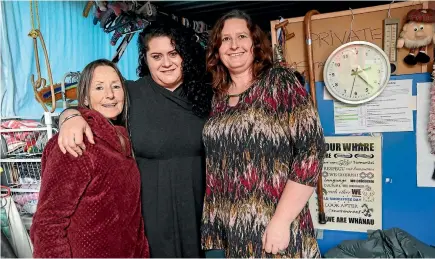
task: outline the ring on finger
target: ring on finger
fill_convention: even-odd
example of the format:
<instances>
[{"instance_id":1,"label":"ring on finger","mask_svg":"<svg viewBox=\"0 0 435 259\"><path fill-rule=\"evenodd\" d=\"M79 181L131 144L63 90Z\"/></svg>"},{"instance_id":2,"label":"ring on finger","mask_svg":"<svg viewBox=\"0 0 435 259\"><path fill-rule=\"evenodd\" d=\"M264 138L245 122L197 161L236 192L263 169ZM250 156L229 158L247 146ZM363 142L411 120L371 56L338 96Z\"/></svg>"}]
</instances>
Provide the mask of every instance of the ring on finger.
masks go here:
<instances>
[{"instance_id":1,"label":"ring on finger","mask_svg":"<svg viewBox=\"0 0 435 259\"><path fill-rule=\"evenodd\" d=\"M285 254L286 250L282 249L284 250L280 250L279 249L278 254L283 255Z\"/></svg>"}]
</instances>

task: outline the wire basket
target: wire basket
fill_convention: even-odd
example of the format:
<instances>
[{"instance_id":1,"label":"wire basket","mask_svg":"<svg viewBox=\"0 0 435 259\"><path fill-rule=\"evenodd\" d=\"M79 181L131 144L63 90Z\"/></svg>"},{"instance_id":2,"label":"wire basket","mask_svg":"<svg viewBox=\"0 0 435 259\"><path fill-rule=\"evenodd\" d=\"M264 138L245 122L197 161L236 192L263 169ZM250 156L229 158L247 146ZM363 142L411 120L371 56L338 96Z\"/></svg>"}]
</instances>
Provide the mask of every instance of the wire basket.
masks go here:
<instances>
[{"instance_id":1,"label":"wire basket","mask_svg":"<svg viewBox=\"0 0 435 259\"><path fill-rule=\"evenodd\" d=\"M21 217L32 220L31 219L36 210L39 196L39 191L41 180L41 160L44 149L48 141L57 130L57 124L58 116L50 113L45 113L41 121L18 117L2 118L0 131L1 141L1 151L0 164L1 184L3 187L2 194L5 188L10 192L11 197L15 204Z\"/></svg>"},{"instance_id":2,"label":"wire basket","mask_svg":"<svg viewBox=\"0 0 435 259\"><path fill-rule=\"evenodd\" d=\"M18 211L21 216L27 215L31 216L32 215L36 212L39 195L39 191L37 186L28 186L31 188L36 188L34 189L27 189L26 192L23 192L12 189L11 195L13 200L14 201Z\"/></svg>"},{"instance_id":3,"label":"wire basket","mask_svg":"<svg viewBox=\"0 0 435 259\"><path fill-rule=\"evenodd\" d=\"M41 176L41 166L40 159L34 159L34 161L27 161L30 159L22 160L9 160L6 162L2 161L0 167L2 172L1 175L1 185L12 187L25 184L40 184Z\"/></svg>"},{"instance_id":4,"label":"wire basket","mask_svg":"<svg viewBox=\"0 0 435 259\"><path fill-rule=\"evenodd\" d=\"M48 140L48 128L34 121L26 120L11 120L2 122L0 131L1 135L1 159L16 159L37 158L41 158L43 150Z\"/></svg>"}]
</instances>

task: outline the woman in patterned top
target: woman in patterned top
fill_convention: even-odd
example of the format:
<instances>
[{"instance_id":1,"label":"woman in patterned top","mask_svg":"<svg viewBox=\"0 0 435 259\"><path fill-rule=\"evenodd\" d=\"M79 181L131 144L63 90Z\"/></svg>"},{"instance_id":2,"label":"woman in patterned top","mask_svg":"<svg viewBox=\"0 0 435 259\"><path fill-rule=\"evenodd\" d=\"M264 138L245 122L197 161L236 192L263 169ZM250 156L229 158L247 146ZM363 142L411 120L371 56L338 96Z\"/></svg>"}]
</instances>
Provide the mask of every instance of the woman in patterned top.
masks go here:
<instances>
[{"instance_id":1,"label":"woman in patterned top","mask_svg":"<svg viewBox=\"0 0 435 259\"><path fill-rule=\"evenodd\" d=\"M253 23L248 15L240 11L232 11L218 20L212 31L207 56L207 69L212 73L215 95L213 99L211 116L205 125L203 135L206 153L206 192L201 231L203 249L224 249L227 257L237 258L256 257L298 257L313 258L320 257L319 251L308 206L308 201L314 190L322 168L325 146L323 131L318 114L306 90L298 80L295 72L285 67L273 66L271 44L258 26Z\"/></svg>"}]
</instances>

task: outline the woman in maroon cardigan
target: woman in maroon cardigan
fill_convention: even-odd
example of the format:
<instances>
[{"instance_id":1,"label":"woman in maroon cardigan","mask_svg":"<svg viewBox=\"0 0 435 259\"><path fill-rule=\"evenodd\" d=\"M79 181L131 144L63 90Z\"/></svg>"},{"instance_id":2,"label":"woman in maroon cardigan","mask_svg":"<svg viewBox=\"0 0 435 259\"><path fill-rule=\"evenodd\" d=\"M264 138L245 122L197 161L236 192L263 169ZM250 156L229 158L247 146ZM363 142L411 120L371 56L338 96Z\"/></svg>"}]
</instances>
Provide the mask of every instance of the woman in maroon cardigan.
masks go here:
<instances>
[{"instance_id":1,"label":"woman in maroon cardigan","mask_svg":"<svg viewBox=\"0 0 435 259\"><path fill-rule=\"evenodd\" d=\"M57 135L50 139L45 148L42 159L42 180L37 210L34 216L30 234L34 249L34 257L81 258L85 257L134 258L142 258L149 257L148 243L144 233L143 219L141 215L140 184L140 175L132 151L127 129L127 95L120 72L114 64L107 60L97 60L87 65L82 73L78 87L78 96L81 115L91 127L95 137L95 145L86 144L87 152L79 158L61 152L57 143Z\"/></svg>"}]
</instances>

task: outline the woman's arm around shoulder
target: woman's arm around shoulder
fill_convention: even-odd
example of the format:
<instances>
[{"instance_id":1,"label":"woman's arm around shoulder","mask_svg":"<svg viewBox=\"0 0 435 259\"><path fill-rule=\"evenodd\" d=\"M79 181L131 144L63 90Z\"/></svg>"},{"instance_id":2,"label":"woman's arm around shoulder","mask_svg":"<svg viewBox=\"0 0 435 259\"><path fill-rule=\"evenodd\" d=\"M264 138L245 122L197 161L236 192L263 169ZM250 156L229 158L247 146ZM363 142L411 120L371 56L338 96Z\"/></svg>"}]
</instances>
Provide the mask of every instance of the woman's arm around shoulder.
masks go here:
<instances>
[{"instance_id":1,"label":"woman's arm around shoulder","mask_svg":"<svg viewBox=\"0 0 435 259\"><path fill-rule=\"evenodd\" d=\"M68 153L76 157L81 156L86 149L83 139L83 135L86 135L90 143L95 144L92 131L89 125L81 115L80 110L78 109L69 108L62 113L59 119L60 122L59 129L58 145L60 149L64 154Z\"/></svg>"}]
</instances>

